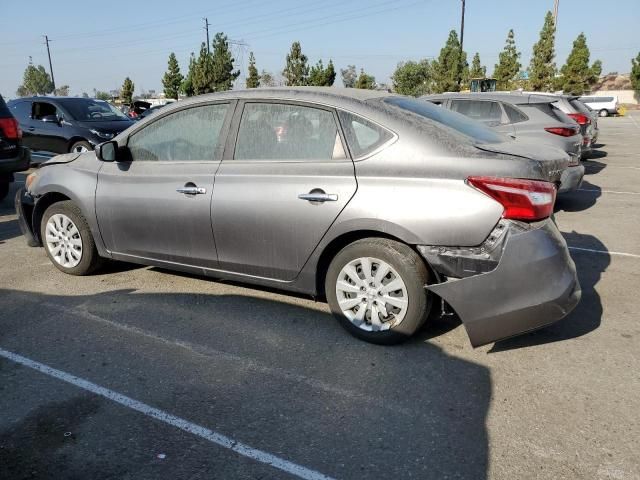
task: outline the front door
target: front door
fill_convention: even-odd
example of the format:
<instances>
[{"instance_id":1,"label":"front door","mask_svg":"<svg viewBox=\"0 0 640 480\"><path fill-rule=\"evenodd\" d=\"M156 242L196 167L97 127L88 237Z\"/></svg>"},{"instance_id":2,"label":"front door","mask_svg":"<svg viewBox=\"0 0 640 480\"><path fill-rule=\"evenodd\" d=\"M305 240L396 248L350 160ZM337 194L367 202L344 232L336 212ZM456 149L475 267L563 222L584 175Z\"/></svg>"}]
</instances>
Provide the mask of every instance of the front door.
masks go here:
<instances>
[{"instance_id":1,"label":"front door","mask_svg":"<svg viewBox=\"0 0 640 480\"><path fill-rule=\"evenodd\" d=\"M145 258L169 263L174 266L183 265L213 268L217 267L217 255L212 231L210 210L215 174L219 164L231 108L229 103L218 103L185 108L160 117L129 137L127 145L132 160L124 162L106 162L99 171L96 195L96 211L101 233L107 248L119 259Z\"/></svg>"},{"instance_id":2,"label":"front door","mask_svg":"<svg viewBox=\"0 0 640 480\"><path fill-rule=\"evenodd\" d=\"M34 150L56 154L67 153L69 147L65 130L69 127L62 121L64 117L63 112L52 103L40 101L35 101L32 105L32 121L29 127L29 132L31 135L28 146ZM57 121L52 120L57 118Z\"/></svg>"},{"instance_id":3,"label":"front door","mask_svg":"<svg viewBox=\"0 0 640 480\"><path fill-rule=\"evenodd\" d=\"M331 109L305 104L277 102L247 102L239 109L233 124L238 126L233 157L222 162L215 179L212 211L213 227L221 269L243 274L287 281L294 280L325 233L356 191L356 183L353 163L345 154L335 112Z\"/></svg>"}]
</instances>

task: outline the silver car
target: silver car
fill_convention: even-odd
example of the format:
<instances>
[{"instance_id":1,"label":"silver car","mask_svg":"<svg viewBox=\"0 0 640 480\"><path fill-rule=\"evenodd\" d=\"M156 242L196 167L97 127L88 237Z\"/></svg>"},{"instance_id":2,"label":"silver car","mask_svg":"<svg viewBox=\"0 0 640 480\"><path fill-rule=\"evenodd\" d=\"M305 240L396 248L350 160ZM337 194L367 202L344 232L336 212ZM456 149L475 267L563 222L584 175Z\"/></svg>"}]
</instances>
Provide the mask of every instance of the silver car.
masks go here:
<instances>
[{"instance_id":1,"label":"silver car","mask_svg":"<svg viewBox=\"0 0 640 480\"><path fill-rule=\"evenodd\" d=\"M66 273L85 276L98 268L105 259L133 262L304 293L326 299L336 317L354 336L376 343L394 343L410 337L426 321L430 308L442 298L459 314L474 347L558 321L574 308L581 296L575 269L564 241L551 217L560 176L569 159L556 149L524 147L463 116L419 100L370 90L302 88L240 91L200 96L168 106L91 152L56 156L30 177L15 199L21 227L30 245L43 245L54 266Z\"/></svg>"},{"instance_id":2,"label":"silver car","mask_svg":"<svg viewBox=\"0 0 640 480\"><path fill-rule=\"evenodd\" d=\"M426 95L421 98L479 121L490 127L515 139L521 139L531 142L540 142L560 148L570 156L569 166L563 173L559 193L573 191L580 187L586 170L580 162L583 139L579 125L554 104L558 99L516 92L492 92L490 93L450 93L435 95Z\"/></svg>"}]
</instances>

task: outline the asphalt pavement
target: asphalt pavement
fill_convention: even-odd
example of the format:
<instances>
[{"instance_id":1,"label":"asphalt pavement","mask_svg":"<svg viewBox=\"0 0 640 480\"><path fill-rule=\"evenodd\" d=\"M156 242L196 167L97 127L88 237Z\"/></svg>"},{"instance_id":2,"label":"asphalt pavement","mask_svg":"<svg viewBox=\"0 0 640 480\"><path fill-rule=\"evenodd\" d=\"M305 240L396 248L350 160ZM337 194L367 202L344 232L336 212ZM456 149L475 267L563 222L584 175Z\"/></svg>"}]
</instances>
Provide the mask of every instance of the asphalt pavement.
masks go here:
<instances>
[{"instance_id":1,"label":"asphalt pavement","mask_svg":"<svg viewBox=\"0 0 640 480\"><path fill-rule=\"evenodd\" d=\"M327 306L306 298L152 268L116 263L90 277L66 276L51 265L43 250L28 247L20 234L11 198L0 203L0 479L256 479L303 478L370 479L640 479L640 111L624 117L600 119L600 145L593 158L585 163L587 174L581 190L559 198L555 217L571 249L583 290L582 302L568 318L544 330L473 350L457 318L434 315L416 338L395 348L370 345L350 337L329 314Z\"/></svg>"}]
</instances>

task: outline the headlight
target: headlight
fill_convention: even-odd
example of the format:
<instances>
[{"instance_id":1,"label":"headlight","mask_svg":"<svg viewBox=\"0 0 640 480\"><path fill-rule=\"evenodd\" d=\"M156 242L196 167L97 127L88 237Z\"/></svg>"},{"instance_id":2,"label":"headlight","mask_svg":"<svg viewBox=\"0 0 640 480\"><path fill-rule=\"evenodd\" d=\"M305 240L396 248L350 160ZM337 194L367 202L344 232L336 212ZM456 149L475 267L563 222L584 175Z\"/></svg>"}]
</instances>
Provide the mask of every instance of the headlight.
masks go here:
<instances>
[{"instance_id":1,"label":"headlight","mask_svg":"<svg viewBox=\"0 0 640 480\"><path fill-rule=\"evenodd\" d=\"M108 139L110 139L114 137L114 135L113 133L103 132L93 129L89 130L94 134L101 138Z\"/></svg>"},{"instance_id":2,"label":"headlight","mask_svg":"<svg viewBox=\"0 0 640 480\"><path fill-rule=\"evenodd\" d=\"M29 190L33 182L36 178L37 176L37 172L33 172L26 177L25 184L27 190Z\"/></svg>"}]
</instances>

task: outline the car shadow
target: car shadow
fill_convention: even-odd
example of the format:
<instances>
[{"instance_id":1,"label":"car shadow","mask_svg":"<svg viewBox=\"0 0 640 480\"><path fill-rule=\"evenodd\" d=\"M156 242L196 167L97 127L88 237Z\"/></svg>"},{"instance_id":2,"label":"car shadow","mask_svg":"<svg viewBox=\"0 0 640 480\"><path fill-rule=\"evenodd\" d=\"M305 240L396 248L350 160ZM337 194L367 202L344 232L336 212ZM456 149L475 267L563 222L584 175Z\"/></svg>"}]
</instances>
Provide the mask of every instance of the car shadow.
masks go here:
<instances>
[{"instance_id":1,"label":"car shadow","mask_svg":"<svg viewBox=\"0 0 640 480\"><path fill-rule=\"evenodd\" d=\"M586 161L588 162L583 162L583 164L585 168L585 176L589 175L593 175L599 173L607 167L607 164L605 163L600 162L596 161Z\"/></svg>"},{"instance_id":2,"label":"car shadow","mask_svg":"<svg viewBox=\"0 0 640 480\"><path fill-rule=\"evenodd\" d=\"M126 332L150 332L148 338L159 339L157 348L145 347L144 359L153 365L155 354L162 355L166 345L186 345L200 355L212 355L214 364L224 357L237 372L221 371L212 366L206 375L216 381L205 381L179 362L155 371L154 367L144 371L149 380L179 391L170 413L189 417L192 402L208 403L217 396L217 410L197 412L204 424L214 424L224 433L242 438L262 432L258 442L269 446L269 438L279 438L278 447L294 458L310 458L320 471L346 478L425 478L425 471L429 478L486 479L489 453L486 420L492 396L492 383L489 368L452 355L430 342L409 342L393 348L368 344L349 336L328 312L296 300L290 302L238 294L141 293L129 290L116 290L94 295L78 296L44 295L39 293L0 289L0 341L20 348L21 331L47 326L39 324L38 316L45 318L53 311L88 311L77 325L84 335L93 331L85 322L98 321L100 335L88 341L120 346L112 352L114 364L120 356L137 355L137 337L127 341ZM30 472L30 465L44 461L35 447L43 442L36 429L33 435L22 435L14 450L22 452L21 463L12 462L12 472ZM118 380L111 388L131 391L131 383L147 381L127 369L118 371ZM50 462L70 462L62 450L44 450ZM103 452L119 465L118 457L125 464L122 452ZM273 424L274 408L284 418L295 420ZM42 335L43 344L57 341ZM0 432L0 438L7 440L7 430ZM27 319L24 313L27 304L31 313ZM225 411L224 417L215 414L218 409ZM20 418L9 423L20 424Z\"/></svg>"},{"instance_id":3,"label":"car shadow","mask_svg":"<svg viewBox=\"0 0 640 480\"><path fill-rule=\"evenodd\" d=\"M554 212L562 211L571 212L578 212L586 210L596 204L598 198L602 195L600 187L587 181L583 181L580 190L558 194L554 208Z\"/></svg>"},{"instance_id":4,"label":"car shadow","mask_svg":"<svg viewBox=\"0 0 640 480\"><path fill-rule=\"evenodd\" d=\"M598 150L592 149L589 154L584 161L587 165L588 164L594 160L604 158L608 156L607 152L603 150Z\"/></svg>"},{"instance_id":5,"label":"car shadow","mask_svg":"<svg viewBox=\"0 0 640 480\"><path fill-rule=\"evenodd\" d=\"M602 274L609 266L611 258L605 245L597 238L591 235L574 232L563 233L569 247L571 255L575 263L582 292L581 301L569 315L560 321L550 326L534 332L495 343L489 353L493 353L520 348L529 347L577 338L589 333L599 328L602 320L603 308L601 298L595 288L601 278ZM597 253L580 249L594 250L602 253Z\"/></svg>"}]
</instances>

